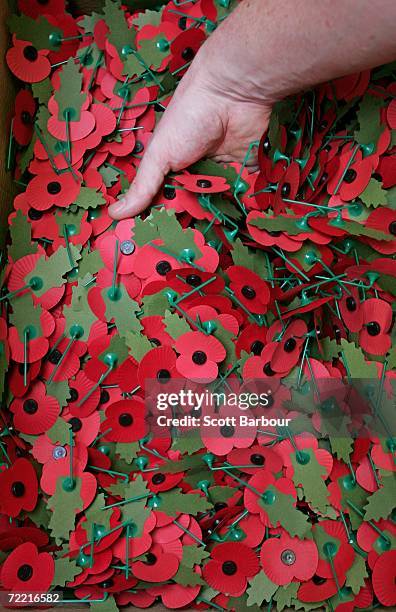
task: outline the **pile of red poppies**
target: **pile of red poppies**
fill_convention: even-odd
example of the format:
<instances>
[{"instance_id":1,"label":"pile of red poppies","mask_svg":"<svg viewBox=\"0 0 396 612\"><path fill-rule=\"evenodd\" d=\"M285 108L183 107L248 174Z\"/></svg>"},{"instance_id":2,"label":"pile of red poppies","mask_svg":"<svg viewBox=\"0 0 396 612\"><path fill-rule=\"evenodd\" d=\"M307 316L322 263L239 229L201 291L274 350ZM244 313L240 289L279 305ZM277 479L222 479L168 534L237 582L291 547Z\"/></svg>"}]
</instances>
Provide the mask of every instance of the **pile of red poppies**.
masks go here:
<instances>
[{"instance_id":1,"label":"pile of red poppies","mask_svg":"<svg viewBox=\"0 0 396 612\"><path fill-rule=\"evenodd\" d=\"M173 0L156 10L135 10L107 0L101 12L83 16L66 13L65 0L17 0L18 12L8 20L13 42L5 59L20 85L11 126L8 162L20 190L9 218L10 238L2 277L0 343L2 407L0 437L0 583L4 592L62 592L66 601L85 600L107 612L128 604L144 609L160 599L165 607L224 610L323 609L340 612L396 605L396 548L394 399L396 344L392 331L396 284L396 117L395 64L339 79L276 105L268 132L245 153L258 152L259 170L249 175L244 163L225 166L206 160L168 178L149 211L136 218L113 223L106 208L129 188L154 129L200 45L235 6L234 0ZM222 425L209 432L204 428L154 427L150 414L154 380L165 390L182 381L183 388L243 391L265 388L270 398L265 407L244 409L243 414L290 417L290 426L259 427L252 417L247 427ZM212 409L213 418L236 414L227 402Z\"/></svg>"}]
</instances>

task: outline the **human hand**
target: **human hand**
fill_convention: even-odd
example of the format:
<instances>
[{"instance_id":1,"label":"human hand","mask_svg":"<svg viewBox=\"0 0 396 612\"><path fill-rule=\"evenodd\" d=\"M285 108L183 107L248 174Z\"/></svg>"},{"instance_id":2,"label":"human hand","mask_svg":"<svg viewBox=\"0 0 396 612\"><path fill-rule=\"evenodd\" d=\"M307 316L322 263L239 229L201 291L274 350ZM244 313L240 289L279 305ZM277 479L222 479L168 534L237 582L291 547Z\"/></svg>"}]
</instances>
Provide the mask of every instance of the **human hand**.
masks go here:
<instances>
[{"instance_id":1,"label":"human hand","mask_svg":"<svg viewBox=\"0 0 396 612\"><path fill-rule=\"evenodd\" d=\"M159 190L166 174L171 171L179 171L204 157L210 157L217 161L229 162L242 161L251 142L258 139L267 127L271 110L270 105L260 101L252 100L248 92L230 92L226 75L211 75L209 54L199 53L186 74L181 81L171 101L155 131L145 153L133 183L123 198L109 207L109 214L117 220L136 215L146 208ZM247 163L254 164L256 160L251 160Z\"/></svg>"}]
</instances>

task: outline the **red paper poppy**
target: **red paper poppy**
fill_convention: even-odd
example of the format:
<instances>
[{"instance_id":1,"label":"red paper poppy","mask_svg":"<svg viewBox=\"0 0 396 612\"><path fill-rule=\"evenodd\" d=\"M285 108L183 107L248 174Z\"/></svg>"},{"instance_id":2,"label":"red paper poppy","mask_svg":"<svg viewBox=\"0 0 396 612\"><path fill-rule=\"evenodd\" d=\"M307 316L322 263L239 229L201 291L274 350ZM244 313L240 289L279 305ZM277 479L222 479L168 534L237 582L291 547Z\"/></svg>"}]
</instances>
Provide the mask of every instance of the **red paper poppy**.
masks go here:
<instances>
[{"instance_id":1,"label":"red paper poppy","mask_svg":"<svg viewBox=\"0 0 396 612\"><path fill-rule=\"evenodd\" d=\"M230 287L238 299L248 311L257 314L264 314L267 310L268 305L270 298L270 293L267 284L255 273L241 266L232 266L227 269L227 274L230 279Z\"/></svg>"},{"instance_id":2,"label":"red paper poppy","mask_svg":"<svg viewBox=\"0 0 396 612\"><path fill-rule=\"evenodd\" d=\"M298 590L297 594L300 601L305 602L321 602L334 596L338 592L336 580L325 578L315 574L312 579L302 584Z\"/></svg>"},{"instance_id":3,"label":"red paper poppy","mask_svg":"<svg viewBox=\"0 0 396 612\"><path fill-rule=\"evenodd\" d=\"M54 576L55 568L54 558L48 552L39 553L37 546L30 542L26 542L17 547L8 557L4 562L1 569L1 582L4 588L12 592L47 592L51 585Z\"/></svg>"},{"instance_id":4,"label":"red paper poppy","mask_svg":"<svg viewBox=\"0 0 396 612\"><path fill-rule=\"evenodd\" d=\"M59 15L65 12L65 0L18 0L18 7L21 12L30 17L36 18L43 14L50 15Z\"/></svg>"},{"instance_id":5,"label":"red paper poppy","mask_svg":"<svg viewBox=\"0 0 396 612\"><path fill-rule=\"evenodd\" d=\"M25 146L29 143L32 138L34 117L36 110L36 103L31 93L27 90L21 90L16 94L15 105L15 113L13 125L13 133L18 144Z\"/></svg>"},{"instance_id":6,"label":"red paper poppy","mask_svg":"<svg viewBox=\"0 0 396 612\"><path fill-rule=\"evenodd\" d=\"M50 62L47 57L49 51L45 49L37 50L30 42L18 40L14 34L13 39L13 46L6 52L6 60L9 67L13 74L22 81L29 83L35 83L44 80L50 73L51 67Z\"/></svg>"},{"instance_id":7,"label":"red paper poppy","mask_svg":"<svg viewBox=\"0 0 396 612\"><path fill-rule=\"evenodd\" d=\"M282 468L282 461L276 452L270 448L267 448L263 446L254 445L247 449L241 448L233 449L227 456L227 461L233 465L239 465L243 466L240 470L248 474L254 474L264 468L274 474L280 472ZM245 467L250 465L251 463L251 467Z\"/></svg>"},{"instance_id":8,"label":"red paper poppy","mask_svg":"<svg viewBox=\"0 0 396 612\"><path fill-rule=\"evenodd\" d=\"M396 550L385 552L385 553L379 557L373 569L372 581L375 594L382 605L389 606L396 606L396 591L395 587L396 575Z\"/></svg>"},{"instance_id":9,"label":"red paper poppy","mask_svg":"<svg viewBox=\"0 0 396 612\"><path fill-rule=\"evenodd\" d=\"M225 359L226 353L224 346L213 336L204 334L198 331L192 331L179 336L175 343L175 349L180 354L176 362L176 368L180 375L185 377L190 380L203 381L209 382L215 379L218 373L218 363L220 363Z\"/></svg>"},{"instance_id":10,"label":"red paper poppy","mask_svg":"<svg viewBox=\"0 0 396 612\"><path fill-rule=\"evenodd\" d=\"M262 544L260 554L261 565L269 579L279 585L285 585L295 580L302 581L306 581L312 578L316 571L318 563L318 551L315 543L311 540L300 540L299 538L290 536L286 532L282 532L280 538L269 538Z\"/></svg>"},{"instance_id":11,"label":"red paper poppy","mask_svg":"<svg viewBox=\"0 0 396 612\"><path fill-rule=\"evenodd\" d=\"M145 436L147 432L147 426L145 420L145 405L143 401L137 397L131 400L123 400L110 405L106 410L106 418L101 425L101 431L107 433L102 438L109 441L126 443L136 441Z\"/></svg>"},{"instance_id":12,"label":"red paper poppy","mask_svg":"<svg viewBox=\"0 0 396 612\"><path fill-rule=\"evenodd\" d=\"M7 469L0 473L0 485L2 492L2 497L0 503L1 511L8 516L14 517L18 516L21 510L31 511L36 507L38 492L38 485L36 473L31 462L24 458L19 458Z\"/></svg>"},{"instance_id":13,"label":"red paper poppy","mask_svg":"<svg viewBox=\"0 0 396 612\"><path fill-rule=\"evenodd\" d=\"M249 547L241 543L233 543L232 542L217 545L213 548L209 562L203 567L203 576L209 586L220 592L236 597L241 595L244 591L246 587L248 578L251 578L257 574L259 570L259 563L256 555Z\"/></svg>"},{"instance_id":14,"label":"red paper poppy","mask_svg":"<svg viewBox=\"0 0 396 612\"><path fill-rule=\"evenodd\" d=\"M291 480L282 477L276 480L272 473L268 471L264 467L264 469L252 476L249 482L250 486L264 495L267 490L273 493L269 487L271 487L279 491L284 494L292 496L296 501L297 495L296 490ZM276 525L271 525L269 518L265 509L265 503L260 503L260 497L253 490L245 488L244 497L245 508L254 514L259 514L260 518L264 525L268 526L277 527L280 521L276 521ZM294 506L296 502L292 502Z\"/></svg>"},{"instance_id":15,"label":"red paper poppy","mask_svg":"<svg viewBox=\"0 0 396 612\"><path fill-rule=\"evenodd\" d=\"M11 351L11 356L13 360L19 363L32 363L44 357L48 350L49 345L48 338L54 330L54 321L52 316L45 310L41 310L40 319L40 327L36 326L28 326L29 332L27 347L27 351L25 351L24 340L24 330L19 330L15 327L9 328L9 343Z\"/></svg>"},{"instance_id":16,"label":"red paper poppy","mask_svg":"<svg viewBox=\"0 0 396 612\"><path fill-rule=\"evenodd\" d=\"M361 347L368 353L376 355L383 355L387 353L391 345L391 340L388 334L392 321L392 308L388 303L379 299L373 298L365 301L362 306L363 320L363 328L359 334L359 339Z\"/></svg>"},{"instance_id":17,"label":"red paper poppy","mask_svg":"<svg viewBox=\"0 0 396 612\"><path fill-rule=\"evenodd\" d=\"M172 42L171 47L172 58L169 64L169 70L172 72L179 69L178 76L184 73L183 72L182 67L188 67L188 66L194 58L201 45L206 38L205 34L202 30L196 29L190 29L179 34Z\"/></svg>"},{"instance_id":18,"label":"red paper poppy","mask_svg":"<svg viewBox=\"0 0 396 612\"><path fill-rule=\"evenodd\" d=\"M57 418L60 411L59 404L55 397L46 394L46 387L42 382L36 381L31 387L28 395L22 398L18 398L14 399L10 406L10 410L14 415L13 421L15 428L23 433L36 435L45 432L53 426Z\"/></svg>"},{"instance_id":19,"label":"red paper poppy","mask_svg":"<svg viewBox=\"0 0 396 612\"><path fill-rule=\"evenodd\" d=\"M328 541L319 547L319 557L317 573L321 576L328 578L333 578L333 571L335 572L340 582L344 582L346 573L351 566L353 562L355 554L353 549L349 544L343 525L339 521L325 520L318 523L313 526L313 534L315 540L315 535L319 532L323 533L322 537L330 536Z\"/></svg>"},{"instance_id":20,"label":"red paper poppy","mask_svg":"<svg viewBox=\"0 0 396 612\"><path fill-rule=\"evenodd\" d=\"M173 177L174 179L188 190L194 193L217 193L227 191L230 187L225 178L202 175L195 175L184 174Z\"/></svg>"},{"instance_id":21,"label":"red paper poppy","mask_svg":"<svg viewBox=\"0 0 396 612\"><path fill-rule=\"evenodd\" d=\"M26 196L30 205L35 209L41 211L49 209L53 206L66 207L73 203L76 200L80 190L80 184L76 180L71 173L67 173L59 175L52 171L40 174L32 179L26 190Z\"/></svg>"},{"instance_id":22,"label":"red paper poppy","mask_svg":"<svg viewBox=\"0 0 396 612\"><path fill-rule=\"evenodd\" d=\"M158 544L154 544L150 550L145 556L145 560L132 562L131 567L133 575L140 580L143 580L147 582L162 582L171 579L176 573L179 567L179 559L173 554L167 552Z\"/></svg>"}]
</instances>

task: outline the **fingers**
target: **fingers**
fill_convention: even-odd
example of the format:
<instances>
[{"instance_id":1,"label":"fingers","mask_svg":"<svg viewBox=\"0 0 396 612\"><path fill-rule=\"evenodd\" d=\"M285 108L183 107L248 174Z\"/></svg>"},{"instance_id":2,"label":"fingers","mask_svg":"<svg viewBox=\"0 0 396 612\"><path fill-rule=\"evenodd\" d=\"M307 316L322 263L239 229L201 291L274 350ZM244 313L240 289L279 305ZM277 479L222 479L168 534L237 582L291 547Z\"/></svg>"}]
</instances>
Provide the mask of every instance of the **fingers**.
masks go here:
<instances>
[{"instance_id":1,"label":"fingers","mask_svg":"<svg viewBox=\"0 0 396 612\"><path fill-rule=\"evenodd\" d=\"M169 172L169 163L165 154L166 149L162 147L161 138L154 135L153 139L149 145L140 165L135 178L127 193L117 202L111 205L108 210L110 216L118 220L137 215L147 208L159 190L166 174Z\"/></svg>"}]
</instances>

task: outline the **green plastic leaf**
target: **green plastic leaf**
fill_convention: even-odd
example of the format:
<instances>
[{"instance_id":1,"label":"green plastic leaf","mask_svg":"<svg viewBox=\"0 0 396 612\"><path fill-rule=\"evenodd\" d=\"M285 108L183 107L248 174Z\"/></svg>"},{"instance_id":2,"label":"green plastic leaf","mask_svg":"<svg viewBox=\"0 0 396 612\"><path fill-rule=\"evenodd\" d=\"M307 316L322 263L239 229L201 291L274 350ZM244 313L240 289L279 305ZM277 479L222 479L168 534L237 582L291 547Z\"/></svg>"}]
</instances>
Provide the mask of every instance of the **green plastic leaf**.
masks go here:
<instances>
[{"instance_id":1,"label":"green plastic leaf","mask_svg":"<svg viewBox=\"0 0 396 612\"><path fill-rule=\"evenodd\" d=\"M81 478L75 478L75 488L71 491L65 491L63 484L67 478L58 477L57 481L55 494L48 499L48 506L52 512L48 527L57 544L61 544L64 541L69 541L70 531L74 530L76 514L82 510L83 504L80 493L81 489Z\"/></svg>"},{"instance_id":2,"label":"green plastic leaf","mask_svg":"<svg viewBox=\"0 0 396 612\"><path fill-rule=\"evenodd\" d=\"M137 16L133 19L133 23L137 26L138 30L139 30L146 25L160 26L162 15L162 10L159 11L155 10L146 10L139 12Z\"/></svg>"},{"instance_id":3,"label":"green plastic leaf","mask_svg":"<svg viewBox=\"0 0 396 612\"><path fill-rule=\"evenodd\" d=\"M29 283L33 278L37 278L41 281L39 287L32 290L37 297L43 296L46 292L55 287L60 287L67 282L64 275L74 268L80 257L80 248L70 244L70 252L73 263L69 260L68 250L64 247L60 247L49 257L42 256L37 262L32 272L28 274L25 278L26 283Z\"/></svg>"},{"instance_id":4,"label":"green plastic leaf","mask_svg":"<svg viewBox=\"0 0 396 612\"><path fill-rule=\"evenodd\" d=\"M196 564L201 565L203 560L210 556L210 553L201 546L188 545L183 547L183 555L181 563L186 566L192 568Z\"/></svg>"},{"instance_id":5,"label":"green plastic leaf","mask_svg":"<svg viewBox=\"0 0 396 612\"><path fill-rule=\"evenodd\" d=\"M223 486L213 486L209 488L210 498L213 504L220 502L226 502L235 495L236 491L235 487Z\"/></svg>"},{"instance_id":6,"label":"green plastic leaf","mask_svg":"<svg viewBox=\"0 0 396 612\"><path fill-rule=\"evenodd\" d=\"M67 557L55 559L55 573L51 583L54 586L65 586L67 582L71 582L78 575L83 571L82 567L77 566L75 560Z\"/></svg>"},{"instance_id":7,"label":"green plastic leaf","mask_svg":"<svg viewBox=\"0 0 396 612\"><path fill-rule=\"evenodd\" d=\"M86 519L82 525L88 536L88 540L92 539L93 529L96 526L101 526L106 531L110 531L110 520L113 513L113 509L103 509L106 504L104 493L98 493L91 505L85 511L85 515Z\"/></svg>"},{"instance_id":8,"label":"green plastic leaf","mask_svg":"<svg viewBox=\"0 0 396 612\"><path fill-rule=\"evenodd\" d=\"M345 586L351 588L353 593L357 595L362 587L365 585L365 580L368 576L366 565L365 558L358 554L357 554L352 565L349 569L346 574L346 581Z\"/></svg>"},{"instance_id":9,"label":"green plastic leaf","mask_svg":"<svg viewBox=\"0 0 396 612\"><path fill-rule=\"evenodd\" d=\"M120 284L116 287L114 292L116 299L111 299L112 293L112 289L104 288L101 293L104 302L106 306L106 310L105 315L108 322L114 320L116 326L119 334L122 337L126 337L129 332L137 333L143 328L135 314L141 309L138 303L129 296L124 286Z\"/></svg>"},{"instance_id":10,"label":"green plastic leaf","mask_svg":"<svg viewBox=\"0 0 396 612\"><path fill-rule=\"evenodd\" d=\"M8 25L11 32L16 35L17 39L23 41L29 41L37 50L50 49L54 51L59 50L59 45L53 44L49 35L53 34L59 37L63 37L63 32L57 27L52 24L42 15L35 19L31 18L26 15L19 15L13 14L8 20Z\"/></svg>"},{"instance_id":11,"label":"green plastic leaf","mask_svg":"<svg viewBox=\"0 0 396 612\"><path fill-rule=\"evenodd\" d=\"M126 360L128 356L128 350L126 345L124 339L119 336L120 335L114 334L111 339L108 348L99 355L99 359L103 361L105 360L108 353L113 353L117 355L118 361L117 363L120 364Z\"/></svg>"},{"instance_id":12,"label":"green plastic leaf","mask_svg":"<svg viewBox=\"0 0 396 612\"><path fill-rule=\"evenodd\" d=\"M95 209L99 206L105 205L105 200L102 193L100 191L96 191L95 189L82 186L78 196L74 203L80 208L87 210L90 208Z\"/></svg>"},{"instance_id":13,"label":"green plastic leaf","mask_svg":"<svg viewBox=\"0 0 396 612\"><path fill-rule=\"evenodd\" d=\"M64 445L69 444L70 440L70 427L67 421L66 421L60 417L58 417L55 423L46 433L46 434L54 444Z\"/></svg>"},{"instance_id":14,"label":"green plastic leaf","mask_svg":"<svg viewBox=\"0 0 396 612\"><path fill-rule=\"evenodd\" d=\"M279 491L271 484L266 491L271 491L275 497L274 502L270 504L265 504L263 498L259 499L259 504L266 512L270 520L271 525L275 527L279 525L283 527L292 537L296 536L300 538L304 538L310 530L310 525L308 522L308 517L296 509L294 505L295 501L292 495L285 494Z\"/></svg>"},{"instance_id":15,"label":"green plastic leaf","mask_svg":"<svg viewBox=\"0 0 396 612\"><path fill-rule=\"evenodd\" d=\"M53 88L49 77L42 81L35 83L31 85L33 97L37 99L39 104L47 104L49 99L53 93Z\"/></svg>"},{"instance_id":16,"label":"green plastic leaf","mask_svg":"<svg viewBox=\"0 0 396 612\"><path fill-rule=\"evenodd\" d=\"M31 243L31 225L28 221L27 217L23 214L21 210L17 210L15 217L11 220L10 231L11 243L8 248L9 257L15 262L22 257L31 254L35 254L37 251L37 244Z\"/></svg>"},{"instance_id":17,"label":"green plastic leaf","mask_svg":"<svg viewBox=\"0 0 396 612\"><path fill-rule=\"evenodd\" d=\"M144 316L161 315L162 317L164 313L169 307L169 303L164 291L155 294L144 296L142 300L142 309L144 313Z\"/></svg>"},{"instance_id":18,"label":"green plastic leaf","mask_svg":"<svg viewBox=\"0 0 396 612\"><path fill-rule=\"evenodd\" d=\"M382 486L369 497L368 502L365 507L365 520L378 520L381 518L387 518L394 508L396 497L396 480L393 474L382 478Z\"/></svg>"},{"instance_id":19,"label":"green plastic leaf","mask_svg":"<svg viewBox=\"0 0 396 612\"><path fill-rule=\"evenodd\" d=\"M238 237L233 244L233 247L231 253L234 265L244 267L262 275L265 268L265 260L261 253L257 252L254 252L246 246L244 246L241 240Z\"/></svg>"},{"instance_id":20,"label":"green plastic leaf","mask_svg":"<svg viewBox=\"0 0 396 612\"><path fill-rule=\"evenodd\" d=\"M205 498L198 494L183 494L180 489L177 488L170 491L161 492L160 497L161 501L160 506L160 510L169 516L175 516L181 513L189 514L194 516L201 512L205 512L212 506Z\"/></svg>"},{"instance_id":21,"label":"green plastic leaf","mask_svg":"<svg viewBox=\"0 0 396 612\"><path fill-rule=\"evenodd\" d=\"M366 206L375 208L379 206L387 206L387 201L386 197L387 193L382 187L380 182L375 179L371 178L369 183L365 190L358 196Z\"/></svg>"},{"instance_id":22,"label":"green plastic leaf","mask_svg":"<svg viewBox=\"0 0 396 612\"><path fill-rule=\"evenodd\" d=\"M231 165L227 165L222 163L215 162L209 159L205 159L197 162L189 167L189 171L193 174L199 174L211 176L222 177L226 179L227 183L231 186L233 186L239 176L235 169Z\"/></svg>"},{"instance_id":23,"label":"green plastic leaf","mask_svg":"<svg viewBox=\"0 0 396 612\"><path fill-rule=\"evenodd\" d=\"M114 2L111 0L106 0L103 12L106 23L109 29L109 33L107 35L107 39L117 50L121 58L123 57L122 52L124 48L129 46L134 47L135 35L135 31L133 27L129 30L124 11L122 10L119 2Z\"/></svg>"},{"instance_id":24,"label":"green plastic leaf","mask_svg":"<svg viewBox=\"0 0 396 612\"><path fill-rule=\"evenodd\" d=\"M24 174L28 168L34 156L34 149L36 141L36 136L35 138L34 134L29 144L21 154L19 160L19 167L22 175Z\"/></svg>"},{"instance_id":25,"label":"green plastic leaf","mask_svg":"<svg viewBox=\"0 0 396 612\"><path fill-rule=\"evenodd\" d=\"M178 584L185 586L191 586L202 585L206 584L199 574L196 573L193 568L187 567L181 563L177 572L172 579Z\"/></svg>"},{"instance_id":26,"label":"green plastic leaf","mask_svg":"<svg viewBox=\"0 0 396 612\"><path fill-rule=\"evenodd\" d=\"M79 64L75 63L74 58L70 58L63 66L60 73L60 88L55 91L54 98L58 105L58 119L65 122L66 116L66 111L69 111L69 119L72 121L79 121L81 117L81 108L86 99L87 94L82 91L82 82L83 76L80 70Z\"/></svg>"},{"instance_id":27,"label":"green plastic leaf","mask_svg":"<svg viewBox=\"0 0 396 612\"><path fill-rule=\"evenodd\" d=\"M350 455L353 450L353 439L349 436L341 436L336 434L330 437L330 441L332 452L337 458L342 460L345 462L349 462Z\"/></svg>"},{"instance_id":28,"label":"green plastic leaf","mask_svg":"<svg viewBox=\"0 0 396 612\"><path fill-rule=\"evenodd\" d=\"M326 470L317 460L313 449L305 449L301 454L291 453L291 459L294 470L292 479L296 487L302 486L305 499L313 509L317 510L321 513L325 513L328 503L328 491L322 476L326 474ZM300 457L300 463L298 460Z\"/></svg>"},{"instance_id":29,"label":"green plastic leaf","mask_svg":"<svg viewBox=\"0 0 396 612\"><path fill-rule=\"evenodd\" d=\"M27 514L32 522L38 527L42 527L47 528L51 515L46 502L43 498L39 498L34 510L28 513Z\"/></svg>"},{"instance_id":30,"label":"green plastic leaf","mask_svg":"<svg viewBox=\"0 0 396 612\"><path fill-rule=\"evenodd\" d=\"M274 594L278 588L278 585L272 582L262 570L255 576L249 580L249 586L247 590L248 597L247 604L249 607L254 605L261 606L264 601L269 602L271 598Z\"/></svg>"},{"instance_id":31,"label":"green plastic leaf","mask_svg":"<svg viewBox=\"0 0 396 612\"><path fill-rule=\"evenodd\" d=\"M116 442L116 452L127 464L131 464L136 457L140 449L140 445L136 442L130 443L126 443Z\"/></svg>"},{"instance_id":32,"label":"green plastic leaf","mask_svg":"<svg viewBox=\"0 0 396 612\"><path fill-rule=\"evenodd\" d=\"M384 103L382 98L373 96L366 94L361 101L357 115L357 117L359 124L359 130L355 131L354 135L356 142L362 145L372 145L377 146L378 140L383 131L385 126L381 125L380 116L380 111Z\"/></svg>"},{"instance_id":33,"label":"green plastic leaf","mask_svg":"<svg viewBox=\"0 0 396 612\"><path fill-rule=\"evenodd\" d=\"M186 433L180 432L178 434L173 440L172 446L172 450L176 450L183 454L187 453L189 455L193 454L204 447L204 445L198 429L195 429Z\"/></svg>"},{"instance_id":34,"label":"green plastic leaf","mask_svg":"<svg viewBox=\"0 0 396 612\"><path fill-rule=\"evenodd\" d=\"M78 265L78 270L79 278L82 279L88 274L92 277L95 274L104 266L99 250L97 249L90 251L86 248L81 251L81 258ZM90 287L93 285L89 285Z\"/></svg>"},{"instance_id":35,"label":"green plastic leaf","mask_svg":"<svg viewBox=\"0 0 396 612\"><path fill-rule=\"evenodd\" d=\"M345 360L344 366L348 369L348 373L351 378L357 378L368 379L377 377L377 367L375 362L367 362L364 357L364 353L360 347L355 346L355 344L344 339L342 339L340 344L343 355L343 361Z\"/></svg>"},{"instance_id":36,"label":"green plastic leaf","mask_svg":"<svg viewBox=\"0 0 396 612\"><path fill-rule=\"evenodd\" d=\"M106 597L105 601L97 601L93 600L89 605L90 612L119 612L119 609L116 603L114 596L111 595Z\"/></svg>"},{"instance_id":37,"label":"green plastic leaf","mask_svg":"<svg viewBox=\"0 0 396 612\"><path fill-rule=\"evenodd\" d=\"M150 508L146 508L147 499L150 492L147 488L147 484L139 473L133 481L128 483L125 488L124 495L124 500L131 500L121 506L123 521L128 521L132 524L133 534L134 537L140 537L142 534L145 522L151 512Z\"/></svg>"},{"instance_id":38,"label":"green plastic leaf","mask_svg":"<svg viewBox=\"0 0 396 612\"><path fill-rule=\"evenodd\" d=\"M191 331L191 329L186 320L178 315L177 313L172 313L166 309L164 317L164 322L167 333L175 340L184 334Z\"/></svg>"},{"instance_id":39,"label":"green plastic leaf","mask_svg":"<svg viewBox=\"0 0 396 612\"><path fill-rule=\"evenodd\" d=\"M292 582L285 586L280 586L276 592L273 599L277 602L276 609L278 612L282 612L285 607L291 606L292 600L293 598L297 597L297 593L300 586L298 582Z\"/></svg>"},{"instance_id":40,"label":"green plastic leaf","mask_svg":"<svg viewBox=\"0 0 396 612\"><path fill-rule=\"evenodd\" d=\"M126 345L129 349L129 353L138 363L145 356L147 352L154 348L147 337L141 334L128 331L125 334L125 341Z\"/></svg>"},{"instance_id":41,"label":"green plastic leaf","mask_svg":"<svg viewBox=\"0 0 396 612\"><path fill-rule=\"evenodd\" d=\"M99 172L101 175L106 186L106 187L110 187L115 183L116 183L121 172L117 170L113 167L109 167L111 166L104 164L99 168Z\"/></svg>"}]
</instances>

